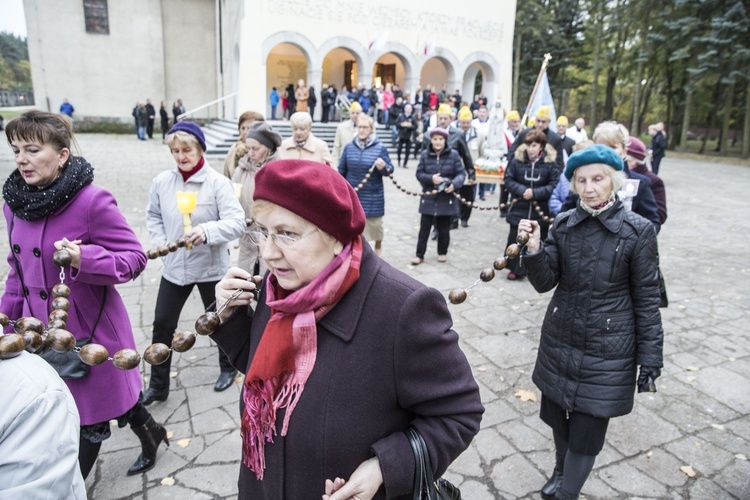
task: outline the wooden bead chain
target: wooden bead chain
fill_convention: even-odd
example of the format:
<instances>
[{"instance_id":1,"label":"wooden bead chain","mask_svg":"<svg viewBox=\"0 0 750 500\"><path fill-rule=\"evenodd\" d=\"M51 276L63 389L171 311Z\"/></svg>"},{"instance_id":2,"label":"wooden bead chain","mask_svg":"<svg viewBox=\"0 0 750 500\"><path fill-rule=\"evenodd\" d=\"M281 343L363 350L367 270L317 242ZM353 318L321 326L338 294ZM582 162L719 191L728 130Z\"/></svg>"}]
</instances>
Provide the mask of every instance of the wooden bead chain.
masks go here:
<instances>
[{"instance_id":1,"label":"wooden bead chain","mask_svg":"<svg viewBox=\"0 0 750 500\"><path fill-rule=\"evenodd\" d=\"M497 258L494 262L492 267L486 268L480 272L480 277L471 285L467 287L454 289L449 293L448 298L449 302L453 304L459 304L465 301L470 291L481 282L490 282L495 276L495 270L499 271L505 269L508 263L508 259L514 258L518 257L530 238L530 234L526 232L519 232L517 236L516 243L511 244L506 248L505 255Z\"/></svg>"},{"instance_id":2,"label":"wooden bead chain","mask_svg":"<svg viewBox=\"0 0 750 500\"><path fill-rule=\"evenodd\" d=\"M143 357L134 349L123 349L116 352L111 358L106 348L100 344L92 343L77 348L75 336L65 328L68 317L70 288L63 283L65 277L64 268L70 265L72 260L69 252L64 247L53 254L53 263L61 269L60 275L61 283L54 285L52 292L53 297L52 308L47 326L39 319L32 317L23 317L13 321L6 315L0 312L0 325L3 329L9 325L13 326L16 333L8 334L0 334L0 359L9 359L17 356L24 350L32 353L43 354L51 349L57 353L76 352L84 363L91 366L98 366L110 360L120 370L135 369L142 359L153 365L162 364L168 359L172 351L185 352L192 348L198 335L208 335L213 333L220 323L219 316L232 300L236 299L244 290L238 288L217 311L207 311L196 320L195 327L196 332L186 331L175 333L170 346L160 343L151 344L144 352ZM256 275L250 278L255 287L251 292L257 299L262 278ZM185 245L183 239L183 245L175 244L174 250Z\"/></svg>"},{"instance_id":3,"label":"wooden bead chain","mask_svg":"<svg viewBox=\"0 0 750 500\"><path fill-rule=\"evenodd\" d=\"M187 241L184 237L174 242L171 242L165 245L147 250L146 253L148 259L153 260L167 255L172 252L176 252L180 248L185 248L187 245ZM246 222L247 227L251 227L255 223L255 219L249 218Z\"/></svg>"}]
</instances>

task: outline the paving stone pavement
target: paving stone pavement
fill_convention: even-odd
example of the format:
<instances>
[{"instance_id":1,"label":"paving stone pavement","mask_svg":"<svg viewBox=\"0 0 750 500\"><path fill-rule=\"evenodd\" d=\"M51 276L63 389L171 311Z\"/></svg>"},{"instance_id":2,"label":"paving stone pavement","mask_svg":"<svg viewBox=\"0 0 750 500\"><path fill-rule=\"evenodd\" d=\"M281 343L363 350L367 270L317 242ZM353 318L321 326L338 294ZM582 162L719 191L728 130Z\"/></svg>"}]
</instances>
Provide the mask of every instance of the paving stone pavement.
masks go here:
<instances>
[{"instance_id":1,"label":"paving stone pavement","mask_svg":"<svg viewBox=\"0 0 750 500\"><path fill-rule=\"evenodd\" d=\"M750 169L740 166L667 158L662 162L662 175L668 190L669 218L659 237L662 268L666 277L671 305L662 311L665 334L664 367L657 394L637 395L633 413L611 421L607 442L583 491L585 498L750 499L750 345L746 329L750 308L750 266L748 262ZM509 282L502 271L495 280L475 287L464 304L450 306L462 345L472 365L486 409L479 434L467 450L452 465L445 476L460 486L465 500L536 498L554 463L552 435L538 417L539 403L513 397L520 388L541 396L531 381L541 323L550 294L538 295L527 282ZM212 391L218 371L216 348L202 336L191 351L174 355L172 391L167 401L149 406L155 418L166 425L171 434L171 446L160 448L156 468L142 475L127 477L124 473L139 454L138 442L131 430L113 428L113 437L104 442L96 466L86 483L91 499L236 498L240 448L238 404L240 380L222 394ZM384 259L415 278L446 293L453 288L470 285L500 255L509 226L492 211L475 211L468 227L453 231L448 263L438 264L434 241L429 244L426 262L416 268L407 264L414 253L418 229L417 198L404 195L387 182ZM155 141L141 142L130 136L80 135L78 139L83 155L96 167L95 182L113 192L144 248L149 248L144 212L150 183L156 173L175 166L166 147ZM129 310L140 350L148 346L160 273L159 261L152 261L138 280L118 287ZM191 329L202 308L196 291L183 311L179 328ZM0 150L0 175L4 179L14 167L11 150L3 146ZM407 187L417 189L413 161L410 169L397 169L394 176ZM690 478L679 469L690 465L696 474ZM0 238L0 250L8 252L7 237ZM4 259L0 268L3 281L8 269ZM220 162L212 159L212 167L220 169ZM161 484L168 477L173 485Z\"/></svg>"}]
</instances>

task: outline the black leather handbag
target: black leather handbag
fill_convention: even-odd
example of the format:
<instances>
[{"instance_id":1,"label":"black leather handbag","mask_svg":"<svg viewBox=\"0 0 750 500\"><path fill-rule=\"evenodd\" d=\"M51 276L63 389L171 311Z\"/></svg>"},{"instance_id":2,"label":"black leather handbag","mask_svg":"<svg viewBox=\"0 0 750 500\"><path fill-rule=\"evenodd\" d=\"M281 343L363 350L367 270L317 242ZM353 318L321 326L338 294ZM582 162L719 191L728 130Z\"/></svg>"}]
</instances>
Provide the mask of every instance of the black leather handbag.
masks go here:
<instances>
[{"instance_id":1,"label":"black leather handbag","mask_svg":"<svg viewBox=\"0 0 750 500\"><path fill-rule=\"evenodd\" d=\"M52 366L62 379L81 379L87 377L90 370L90 366L84 363L78 354L77 350L62 353L51 350L40 355L48 363ZM91 338L76 340L76 347L79 348L91 342Z\"/></svg>"},{"instance_id":2,"label":"black leather handbag","mask_svg":"<svg viewBox=\"0 0 750 500\"><path fill-rule=\"evenodd\" d=\"M411 427L407 429L406 434L413 451L415 460L415 469L414 486L412 500L461 500L461 494L459 489L454 485L442 477L436 480L434 478L428 451L423 438L415 428Z\"/></svg>"}]
</instances>

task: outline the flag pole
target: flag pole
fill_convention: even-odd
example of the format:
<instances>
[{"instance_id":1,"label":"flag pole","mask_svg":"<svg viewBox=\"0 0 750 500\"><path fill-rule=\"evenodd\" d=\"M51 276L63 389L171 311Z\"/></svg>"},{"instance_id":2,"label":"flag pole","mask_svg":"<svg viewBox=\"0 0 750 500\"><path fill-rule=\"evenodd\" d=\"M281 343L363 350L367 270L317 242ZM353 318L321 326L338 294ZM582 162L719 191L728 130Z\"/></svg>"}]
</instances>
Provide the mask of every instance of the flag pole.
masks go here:
<instances>
[{"instance_id":1,"label":"flag pole","mask_svg":"<svg viewBox=\"0 0 750 500\"><path fill-rule=\"evenodd\" d=\"M549 60L551 60L552 57L550 53L544 54L544 59L534 87L528 103L525 110L521 123L522 126L525 126L528 118L528 113L531 106L534 100L539 86L541 82L542 77L546 71Z\"/></svg>"}]
</instances>

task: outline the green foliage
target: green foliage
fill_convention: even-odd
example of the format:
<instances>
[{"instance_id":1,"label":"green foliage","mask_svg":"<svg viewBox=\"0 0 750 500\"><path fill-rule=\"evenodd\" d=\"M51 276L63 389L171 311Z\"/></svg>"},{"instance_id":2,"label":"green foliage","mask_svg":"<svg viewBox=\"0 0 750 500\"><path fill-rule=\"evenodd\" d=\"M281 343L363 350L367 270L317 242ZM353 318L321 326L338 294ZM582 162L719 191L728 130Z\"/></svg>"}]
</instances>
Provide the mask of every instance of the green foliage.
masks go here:
<instances>
[{"instance_id":1,"label":"green foliage","mask_svg":"<svg viewBox=\"0 0 750 500\"><path fill-rule=\"evenodd\" d=\"M528 101L544 55L548 52L554 55L547 73L559 115L584 116L591 125L605 119L614 119L628 124L635 118L637 125L632 129L640 132L645 124L666 121L670 144L675 147L681 136L683 122L691 126L718 129L722 120L738 131L742 121L739 111L750 114L750 109L744 109L750 73L750 25L747 0L665 0L661 2L638 0L526 0L518 3L514 52L520 63L517 103L521 112Z\"/></svg>"},{"instance_id":2,"label":"green foliage","mask_svg":"<svg viewBox=\"0 0 750 500\"><path fill-rule=\"evenodd\" d=\"M32 84L30 66L26 39L14 35L6 32L0 32L0 88L23 90L32 90Z\"/></svg>"}]
</instances>

